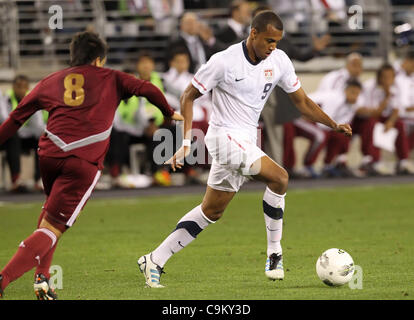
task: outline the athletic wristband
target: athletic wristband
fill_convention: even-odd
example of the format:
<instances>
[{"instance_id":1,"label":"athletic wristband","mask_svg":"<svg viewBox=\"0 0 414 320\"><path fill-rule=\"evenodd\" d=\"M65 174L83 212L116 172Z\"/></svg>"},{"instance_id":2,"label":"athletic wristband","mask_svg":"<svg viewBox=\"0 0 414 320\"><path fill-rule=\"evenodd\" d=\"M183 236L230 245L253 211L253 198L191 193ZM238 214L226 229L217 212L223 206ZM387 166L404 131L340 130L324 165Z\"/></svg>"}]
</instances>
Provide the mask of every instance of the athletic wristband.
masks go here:
<instances>
[{"instance_id":1,"label":"athletic wristband","mask_svg":"<svg viewBox=\"0 0 414 320\"><path fill-rule=\"evenodd\" d=\"M185 147L190 147L191 145L191 140L189 139L183 139L183 141L182 145Z\"/></svg>"}]
</instances>

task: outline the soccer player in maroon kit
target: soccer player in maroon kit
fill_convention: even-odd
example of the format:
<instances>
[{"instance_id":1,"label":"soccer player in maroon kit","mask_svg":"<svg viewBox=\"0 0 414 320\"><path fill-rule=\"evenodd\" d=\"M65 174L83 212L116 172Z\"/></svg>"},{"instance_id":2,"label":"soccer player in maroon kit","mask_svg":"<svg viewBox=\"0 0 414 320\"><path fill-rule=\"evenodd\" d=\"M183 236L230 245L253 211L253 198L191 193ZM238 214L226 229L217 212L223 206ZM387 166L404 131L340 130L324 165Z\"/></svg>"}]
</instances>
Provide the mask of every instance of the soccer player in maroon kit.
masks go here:
<instances>
[{"instance_id":1,"label":"soccer player in maroon kit","mask_svg":"<svg viewBox=\"0 0 414 320\"><path fill-rule=\"evenodd\" d=\"M49 269L58 240L67 229L72 226L91 194L100 176L105 155L109 146L110 134L115 113L120 101L134 96L143 96L160 109L165 116L177 120L182 120L182 116L174 112L159 89L149 82L137 79L130 75L111 69L103 68L106 58L107 46L96 34L89 32L75 34L70 45L71 67L52 74L41 81L19 104L0 128L0 145L15 134L30 116L40 109L48 110L49 116L46 130L40 139L38 152L40 167L46 198L36 229L33 234L21 242L16 253L0 273L0 298L9 283L36 267L34 288L38 299L52 300L57 298L55 293L49 286Z\"/></svg>"}]
</instances>

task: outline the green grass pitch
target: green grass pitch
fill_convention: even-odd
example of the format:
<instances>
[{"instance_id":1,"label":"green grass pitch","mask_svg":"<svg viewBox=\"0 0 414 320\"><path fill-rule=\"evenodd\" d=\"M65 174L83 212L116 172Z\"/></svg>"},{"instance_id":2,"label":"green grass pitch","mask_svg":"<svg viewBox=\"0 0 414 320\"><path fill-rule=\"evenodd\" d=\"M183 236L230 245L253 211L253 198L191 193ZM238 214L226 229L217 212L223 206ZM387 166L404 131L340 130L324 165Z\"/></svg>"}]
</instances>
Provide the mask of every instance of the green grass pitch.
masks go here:
<instances>
[{"instance_id":1,"label":"green grass pitch","mask_svg":"<svg viewBox=\"0 0 414 320\"><path fill-rule=\"evenodd\" d=\"M63 271L63 289L58 291L60 299L271 299L414 299L414 184L379 187L363 187L289 191L287 195L282 245L284 250L285 281L271 282L264 275L266 243L266 235L262 207L262 192L241 192L234 199L220 221L204 230L193 243L170 259L166 266L162 281L168 287L160 290L144 289L144 279L135 262L140 256L154 249L174 228L178 220L189 210L200 203L203 195L152 197L138 199L90 200L76 223L62 238L55 254L53 264L61 266ZM19 243L33 231L41 208L41 203L0 205L0 269L4 266L14 253ZM334 247L342 248L348 251L363 271L363 288L351 290L347 285L334 288L326 286L316 277L315 264L318 257L324 250ZM35 299L32 289L33 270L9 285L5 293L5 299Z\"/></svg>"}]
</instances>

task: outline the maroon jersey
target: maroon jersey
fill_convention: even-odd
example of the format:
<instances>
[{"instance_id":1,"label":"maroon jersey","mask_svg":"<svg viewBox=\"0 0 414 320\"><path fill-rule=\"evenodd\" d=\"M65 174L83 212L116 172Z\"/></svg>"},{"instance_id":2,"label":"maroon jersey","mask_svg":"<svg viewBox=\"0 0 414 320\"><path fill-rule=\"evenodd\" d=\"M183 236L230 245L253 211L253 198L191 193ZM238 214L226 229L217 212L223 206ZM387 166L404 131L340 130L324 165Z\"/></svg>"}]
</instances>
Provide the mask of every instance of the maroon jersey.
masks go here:
<instances>
[{"instance_id":1,"label":"maroon jersey","mask_svg":"<svg viewBox=\"0 0 414 320\"><path fill-rule=\"evenodd\" d=\"M60 158L75 156L95 164L101 169L103 165L104 158L109 146L109 139L115 112L121 100L130 98L132 96L143 96L160 109L165 116L172 116L174 112L165 99L161 91L150 83L136 78L125 73L110 69L97 67L90 65L84 65L65 69L50 75L44 79L21 101L16 109L10 114L9 118L0 128L0 144L6 140L33 114L41 108L49 112L47 127L39 142L39 155L50 157Z\"/></svg>"}]
</instances>

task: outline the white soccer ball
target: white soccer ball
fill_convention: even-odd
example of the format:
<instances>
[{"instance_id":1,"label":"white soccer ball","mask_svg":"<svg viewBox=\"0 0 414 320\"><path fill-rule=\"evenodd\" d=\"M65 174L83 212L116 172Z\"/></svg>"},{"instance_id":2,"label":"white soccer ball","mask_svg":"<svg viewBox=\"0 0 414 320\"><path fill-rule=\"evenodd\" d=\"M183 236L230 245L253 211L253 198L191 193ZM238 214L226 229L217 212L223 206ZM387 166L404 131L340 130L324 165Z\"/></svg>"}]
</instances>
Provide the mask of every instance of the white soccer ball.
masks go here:
<instances>
[{"instance_id":1,"label":"white soccer ball","mask_svg":"<svg viewBox=\"0 0 414 320\"><path fill-rule=\"evenodd\" d=\"M322 281L327 285L332 286L338 286L343 285L347 283L352 279L355 269L354 262L352 258L348 253L341 249L331 248L322 253L322 254L318 259L316 263L316 270L317 274Z\"/></svg>"}]
</instances>

